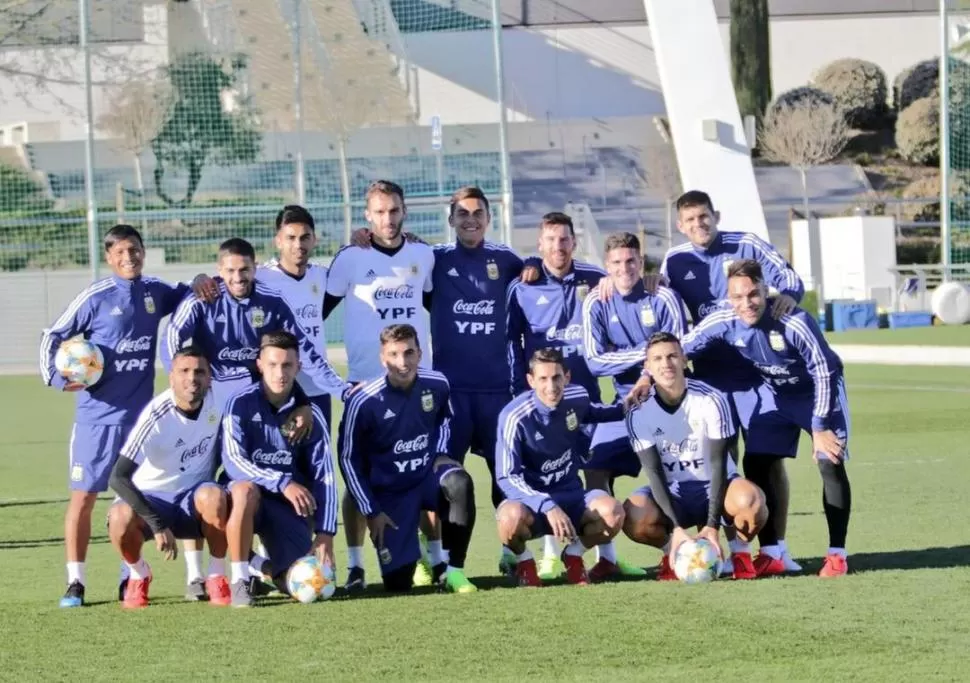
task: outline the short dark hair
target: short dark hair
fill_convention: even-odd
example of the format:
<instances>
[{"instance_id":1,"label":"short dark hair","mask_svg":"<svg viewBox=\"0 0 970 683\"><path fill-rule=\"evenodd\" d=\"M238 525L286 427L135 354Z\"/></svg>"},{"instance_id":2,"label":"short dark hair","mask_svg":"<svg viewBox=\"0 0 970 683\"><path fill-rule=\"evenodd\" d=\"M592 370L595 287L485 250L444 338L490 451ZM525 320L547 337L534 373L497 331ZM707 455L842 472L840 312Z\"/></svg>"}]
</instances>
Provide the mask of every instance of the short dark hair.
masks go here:
<instances>
[{"instance_id":1,"label":"short dark hair","mask_svg":"<svg viewBox=\"0 0 970 683\"><path fill-rule=\"evenodd\" d=\"M173 356L173 361L179 358L200 358L206 360L208 366L208 359L203 349L199 346L192 344L179 349Z\"/></svg>"},{"instance_id":2,"label":"short dark hair","mask_svg":"<svg viewBox=\"0 0 970 683\"><path fill-rule=\"evenodd\" d=\"M712 212L714 212L714 206L710 196L705 192L698 190L690 190L680 195L676 201L676 209L678 213L684 209L701 206L705 206Z\"/></svg>"},{"instance_id":3,"label":"short dark hair","mask_svg":"<svg viewBox=\"0 0 970 683\"><path fill-rule=\"evenodd\" d=\"M633 249L639 254L641 250L640 242L636 235L628 232L611 233L606 239L604 246L604 253L608 253L616 249L628 248Z\"/></svg>"},{"instance_id":4,"label":"short dark hair","mask_svg":"<svg viewBox=\"0 0 970 683\"><path fill-rule=\"evenodd\" d=\"M663 343L674 343L680 346L681 344L679 338L675 335L666 331L659 331L651 335L647 342L646 350L649 350L652 346Z\"/></svg>"},{"instance_id":5,"label":"short dark hair","mask_svg":"<svg viewBox=\"0 0 970 683\"><path fill-rule=\"evenodd\" d=\"M449 218L453 218L459 202L465 199L476 199L483 203L487 213L490 213L490 204L482 189L476 186L464 186L455 191L450 200L449 213Z\"/></svg>"},{"instance_id":6,"label":"short dark hair","mask_svg":"<svg viewBox=\"0 0 970 683\"><path fill-rule=\"evenodd\" d=\"M218 254L220 259L225 255L235 255L249 258L255 261L255 250L251 243L241 238L235 237L227 240L220 244Z\"/></svg>"},{"instance_id":7,"label":"short dark hair","mask_svg":"<svg viewBox=\"0 0 970 683\"><path fill-rule=\"evenodd\" d=\"M575 232L572 218L568 215L562 212L550 212L541 217L540 231L547 226L558 226L563 225L568 227L571 236L575 237Z\"/></svg>"},{"instance_id":8,"label":"short dark hair","mask_svg":"<svg viewBox=\"0 0 970 683\"><path fill-rule=\"evenodd\" d=\"M286 205L277 214L275 223L277 232L285 225L294 224L302 224L308 226L311 231L315 231L315 223L313 217L307 209L299 205Z\"/></svg>"},{"instance_id":9,"label":"short dark hair","mask_svg":"<svg viewBox=\"0 0 970 683\"><path fill-rule=\"evenodd\" d=\"M297 337L293 334L284 330L278 330L272 332L264 333L260 339L260 354L264 348L276 348L284 350L293 350L299 353L299 343Z\"/></svg>"},{"instance_id":10,"label":"short dark hair","mask_svg":"<svg viewBox=\"0 0 970 683\"><path fill-rule=\"evenodd\" d=\"M553 363L557 364L565 371L566 369L564 357L560 349L552 347L538 348L532 355L529 361L529 374L533 373L536 365L544 363Z\"/></svg>"},{"instance_id":11,"label":"short dark hair","mask_svg":"<svg viewBox=\"0 0 970 683\"><path fill-rule=\"evenodd\" d=\"M104 237L103 244L105 252L109 251L114 245L123 240L136 240L141 247L144 248L144 242L139 231L132 226L127 224L117 224L108 231Z\"/></svg>"},{"instance_id":12,"label":"short dark hair","mask_svg":"<svg viewBox=\"0 0 970 683\"><path fill-rule=\"evenodd\" d=\"M380 334L380 343L382 347L387 344L393 342L404 342L413 340L417 348L421 347L416 329L411 324L393 324L383 328Z\"/></svg>"},{"instance_id":13,"label":"short dark hair","mask_svg":"<svg viewBox=\"0 0 970 683\"><path fill-rule=\"evenodd\" d=\"M763 282L764 278L762 268L758 261L751 259L742 259L733 262L728 269L727 275L728 279L736 277L749 277L754 284L759 284Z\"/></svg>"},{"instance_id":14,"label":"short dark hair","mask_svg":"<svg viewBox=\"0 0 970 683\"><path fill-rule=\"evenodd\" d=\"M375 194L394 195L398 196L403 204L405 201L405 194L403 188L398 184L388 180L375 180L370 183L365 193L365 204L369 202L370 198Z\"/></svg>"}]
</instances>

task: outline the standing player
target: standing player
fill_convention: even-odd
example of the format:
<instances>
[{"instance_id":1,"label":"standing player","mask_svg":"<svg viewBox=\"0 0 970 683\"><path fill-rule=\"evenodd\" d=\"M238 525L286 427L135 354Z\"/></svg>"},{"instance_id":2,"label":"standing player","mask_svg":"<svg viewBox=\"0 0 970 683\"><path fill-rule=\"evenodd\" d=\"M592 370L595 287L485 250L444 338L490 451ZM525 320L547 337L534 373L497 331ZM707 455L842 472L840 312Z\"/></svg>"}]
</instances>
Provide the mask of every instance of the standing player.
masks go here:
<instances>
[{"instance_id":1,"label":"standing player","mask_svg":"<svg viewBox=\"0 0 970 683\"><path fill-rule=\"evenodd\" d=\"M359 510L364 514L380 560L384 587L390 591L410 591L420 552L417 534L420 510L435 510L441 519L443 544L449 560L433 566L434 577L446 590L459 593L475 592L476 588L465 576L463 568L476 514L472 480L459 464L448 457L449 422L451 417L448 380L438 372L419 369L421 354L417 331L409 324L388 325L380 334L381 360L387 375L365 382L348 401L339 436L340 463L345 481Z\"/></svg>"},{"instance_id":2,"label":"standing player","mask_svg":"<svg viewBox=\"0 0 970 683\"><path fill-rule=\"evenodd\" d=\"M648 340L654 332L660 331L682 336L686 328L686 317L680 297L670 288L659 287L654 294L646 291L642 282L643 262L639 239L631 233L614 233L606 239L604 250L607 270L615 291L605 301L600 299L597 288L585 299L583 306L583 347L587 365L594 377L613 376L616 402L623 401L640 377ZM600 489L613 494L613 480L619 476L637 476L641 468L637 455L631 448L625 424L621 421L598 425L593 436L590 460L584 465L586 486L589 490ZM590 572L590 578L595 581L619 574L645 576L644 570L618 560L613 543L598 546L598 562Z\"/></svg>"},{"instance_id":3,"label":"standing player","mask_svg":"<svg viewBox=\"0 0 970 683\"><path fill-rule=\"evenodd\" d=\"M662 580L676 580L670 560L681 543L689 538L687 528L694 525L700 529L697 538L705 538L719 548L718 528L723 514L745 541L732 541L733 569L735 578L755 578L748 542L764 524L768 514L763 493L756 485L738 476L734 461L727 456L728 443L735 431L726 397L702 382L685 377L686 358L676 335L659 331L650 337L646 351L646 367L653 379L653 390L647 400L628 414L626 424L629 439L646 473L650 485L635 490L624 503L626 518L624 533L636 542L664 549L658 578Z\"/></svg>"},{"instance_id":4,"label":"standing player","mask_svg":"<svg viewBox=\"0 0 970 683\"><path fill-rule=\"evenodd\" d=\"M199 348L181 349L175 356L169 378L170 388L155 397L141 413L112 470L109 483L119 496L108 512L108 534L130 571L123 602L125 608L147 607L152 571L141 555L145 539L153 536L158 550L173 560L177 553L176 538L191 539L206 537L211 555L205 589L213 605L229 605L230 595L225 575L226 527L228 503L224 490L214 482L218 450L218 434L221 415L211 394L209 365Z\"/></svg>"},{"instance_id":5,"label":"standing player","mask_svg":"<svg viewBox=\"0 0 970 683\"><path fill-rule=\"evenodd\" d=\"M603 490L584 490L578 474L578 459L582 459L590 446L584 423L606 423L622 418L624 405L603 406L592 402L584 387L569 384L570 374L560 349L545 348L534 351L530 358L527 379L532 390L518 395L501 412L498 430L498 481L506 497L497 512L500 541L517 555L516 574L521 586L541 586L535 562L526 545L528 540L541 534L554 536L566 545L562 558L568 583L583 585L590 582L581 557L586 548L612 540L624 525L624 513L620 503Z\"/></svg>"},{"instance_id":6,"label":"standing player","mask_svg":"<svg viewBox=\"0 0 970 683\"><path fill-rule=\"evenodd\" d=\"M231 512L227 526L227 537L231 562L231 601L234 608L252 605L248 561L254 533L260 535L273 563L274 579L281 591L285 591L285 574L294 561L309 553L315 553L321 561L332 567L334 563L332 543L336 530L337 495L326 422L319 406L312 406L314 419L309 438L297 444L291 444L281 432L285 419L295 406L294 385L300 369L298 340L291 332L277 331L262 335L256 362L261 377L258 383L237 393L229 400L222 423L222 463L230 479ZM311 540L309 519L315 534Z\"/></svg>"},{"instance_id":7,"label":"standing player","mask_svg":"<svg viewBox=\"0 0 970 683\"><path fill-rule=\"evenodd\" d=\"M847 572L845 545L851 504L851 491L846 469L849 416L841 361L828 345L812 316L799 308L777 318L767 312L769 307L777 304L768 297L761 265L754 260L742 259L732 264L728 272L728 297L733 310L720 311L707 317L683 339L684 350L690 358L717 344L729 344L756 368L762 378L751 415L745 422L744 472L749 479L764 490L770 514L768 522L759 535L761 552L754 562L758 575L776 575L785 571L777 528L774 523L776 491L772 487L771 471L779 460L796 456L800 432L804 430L812 435L814 458L817 462L823 482L823 504L831 543L820 576L840 576Z\"/></svg>"},{"instance_id":8,"label":"standing player","mask_svg":"<svg viewBox=\"0 0 970 683\"><path fill-rule=\"evenodd\" d=\"M190 289L184 285L174 287L155 278L143 277L144 247L140 233L129 225L116 225L104 237L104 253L113 274L85 288L42 336L40 351L41 376L45 383L58 390L77 392L77 405L69 452L69 478L71 495L64 521L68 588L60 603L61 607L77 607L84 604L85 564L91 529L91 516L98 493L106 490L112 466L139 413L152 399L155 370L155 358L159 321L173 311ZM104 374L97 384L89 388L69 383L55 370L54 359L61 343L80 334L100 348L104 356ZM190 582L202 578L189 575Z\"/></svg>"},{"instance_id":9,"label":"standing player","mask_svg":"<svg viewBox=\"0 0 970 683\"><path fill-rule=\"evenodd\" d=\"M590 264L573 260L576 245L574 228L570 216L555 211L543 216L539 231L538 249L542 259L539 276L528 284L520 280L514 281L508 290L507 303L508 360L511 370L512 393L515 397L527 389L526 373L527 361L537 349L555 348L560 350L573 382L583 387L593 401L600 402L600 390L597 378L591 373L585 361L583 348L582 305L587 295L606 273ZM561 573L555 539L549 534L544 540L544 557L540 564L540 573L543 578L554 578Z\"/></svg>"},{"instance_id":10,"label":"standing player","mask_svg":"<svg viewBox=\"0 0 970 683\"><path fill-rule=\"evenodd\" d=\"M393 182L381 180L372 183L367 190L365 216L369 224L371 244L369 248L348 245L339 250L330 265L323 314L325 320L339 303L344 300L344 339L348 357L348 378L356 384L383 376L379 339L381 330L389 324L411 324L417 331L421 348L428 348L429 326L426 297L431 290L434 257L431 247L422 243L405 241L402 226L407 215L403 189ZM367 585L361 556L367 523L346 491L341 504L349 556L346 589L352 592L362 590ZM426 357L423 367L431 367Z\"/></svg>"}]
</instances>

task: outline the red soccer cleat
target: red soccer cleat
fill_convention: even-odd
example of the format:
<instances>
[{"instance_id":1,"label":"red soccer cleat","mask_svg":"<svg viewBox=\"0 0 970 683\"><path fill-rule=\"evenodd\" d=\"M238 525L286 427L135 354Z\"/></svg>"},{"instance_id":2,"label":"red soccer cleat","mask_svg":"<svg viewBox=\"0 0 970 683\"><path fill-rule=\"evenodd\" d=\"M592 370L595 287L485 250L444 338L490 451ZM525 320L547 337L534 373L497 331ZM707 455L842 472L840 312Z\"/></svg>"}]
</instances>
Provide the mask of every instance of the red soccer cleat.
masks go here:
<instances>
[{"instance_id":1,"label":"red soccer cleat","mask_svg":"<svg viewBox=\"0 0 970 683\"><path fill-rule=\"evenodd\" d=\"M562 561L566 571L565 572L567 583L575 585L588 585L590 581L581 556L567 554L564 552L562 556Z\"/></svg>"},{"instance_id":2,"label":"red soccer cleat","mask_svg":"<svg viewBox=\"0 0 970 683\"><path fill-rule=\"evenodd\" d=\"M620 567L615 563L601 557L594 566L588 573L588 577L590 581L595 583L609 580L621 574Z\"/></svg>"},{"instance_id":3,"label":"red soccer cleat","mask_svg":"<svg viewBox=\"0 0 970 683\"><path fill-rule=\"evenodd\" d=\"M826 556L823 566L819 572L819 576L825 578L832 578L846 575L848 569L847 560L844 556L832 553Z\"/></svg>"},{"instance_id":4,"label":"red soccer cleat","mask_svg":"<svg viewBox=\"0 0 970 683\"><path fill-rule=\"evenodd\" d=\"M540 587L543 585L537 571L535 560L530 558L530 559L518 561L515 567L515 574L519 586L526 587Z\"/></svg>"},{"instance_id":5,"label":"red soccer cleat","mask_svg":"<svg viewBox=\"0 0 970 683\"><path fill-rule=\"evenodd\" d=\"M658 567L657 580L660 581L676 581L678 579L670 564L669 555L664 554Z\"/></svg>"},{"instance_id":6,"label":"red soccer cleat","mask_svg":"<svg viewBox=\"0 0 970 683\"><path fill-rule=\"evenodd\" d=\"M774 558L764 553L759 552L758 556L754 559L753 564L755 571L757 577L762 577L779 576L786 573L785 565L781 558Z\"/></svg>"},{"instance_id":7,"label":"red soccer cleat","mask_svg":"<svg viewBox=\"0 0 970 683\"><path fill-rule=\"evenodd\" d=\"M210 604L218 606L227 606L231 604L231 591L227 580L225 576L210 576L205 581L205 586L206 592L209 597Z\"/></svg>"},{"instance_id":8,"label":"red soccer cleat","mask_svg":"<svg viewBox=\"0 0 970 683\"><path fill-rule=\"evenodd\" d=\"M147 607L149 603L149 588L152 578L150 575L144 579L139 579L129 578L126 589L122 606L125 609L138 609Z\"/></svg>"},{"instance_id":9,"label":"red soccer cleat","mask_svg":"<svg viewBox=\"0 0 970 683\"><path fill-rule=\"evenodd\" d=\"M756 578L757 574L751 554L746 552L740 552L738 553L732 553L731 558L733 566L733 578L736 580L747 580Z\"/></svg>"}]
</instances>

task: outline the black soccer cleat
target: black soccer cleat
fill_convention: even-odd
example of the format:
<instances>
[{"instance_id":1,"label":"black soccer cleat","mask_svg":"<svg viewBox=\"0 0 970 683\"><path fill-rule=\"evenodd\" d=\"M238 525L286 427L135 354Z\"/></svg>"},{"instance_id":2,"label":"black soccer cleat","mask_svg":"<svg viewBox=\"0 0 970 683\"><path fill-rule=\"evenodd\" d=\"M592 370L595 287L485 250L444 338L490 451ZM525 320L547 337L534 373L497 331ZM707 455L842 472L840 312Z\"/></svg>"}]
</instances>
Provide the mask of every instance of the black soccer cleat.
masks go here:
<instances>
[{"instance_id":1,"label":"black soccer cleat","mask_svg":"<svg viewBox=\"0 0 970 683\"><path fill-rule=\"evenodd\" d=\"M74 581L68 585L66 592L59 602L59 606L63 608L80 607L84 605L85 588L83 584L78 581Z\"/></svg>"},{"instance_id":2,"label":"black soccer cleat","mask_svg":"<svg viewBox=\"0 0 970 683\"><path fill-rule=\"evenodd\" d=\"M350 567L347 580L344 585L345 591L352 594L357 593L362 593L366 588L365 573L363 567Z\"/></svg>"},{"instance_id":3,"label":"black soccer cleat","mask_svg":"<svg viewBox=\"0 0 970 683\"><path fill-rule=\"evenodd\" d=\"M123 603L129 580L127 576L119 582L118 593L118 601Z\"/></svg>"},{"instance_id":4,"label":"black soccer cleat","mask_svg":"<svg viewBox=\"0 0 970 683\"><path fill-rule=\"evenodd\" d=\"M437 564L432 567L433 585L441 585L441 578L445 573L447 569L447 563L443 562Z\"/></svg>"}]
</instances>

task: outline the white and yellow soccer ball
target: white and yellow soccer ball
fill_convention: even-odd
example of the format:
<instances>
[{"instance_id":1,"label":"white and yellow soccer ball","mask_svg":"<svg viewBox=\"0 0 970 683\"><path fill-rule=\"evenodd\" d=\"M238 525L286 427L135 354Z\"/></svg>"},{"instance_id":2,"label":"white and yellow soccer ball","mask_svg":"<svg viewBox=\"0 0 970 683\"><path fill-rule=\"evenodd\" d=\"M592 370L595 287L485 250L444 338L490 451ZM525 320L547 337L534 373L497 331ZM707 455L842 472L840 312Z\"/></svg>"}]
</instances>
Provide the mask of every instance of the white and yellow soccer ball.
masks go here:
<instances>
[{"instance_id":1,"label":"white and yellow soccer ball","mask_svg":"<svg viewBox=\"0 0 970 683\"><path fill-rule=\"evenodd\" d=\"M678 548L673 561L673 571L680 581L690 584L711 582L719 576L722 562L719 549L705 538L684 541Z\"/></svg>"},{"instance_id":2,"label":"white and yellow soccer ball","mask_svg":"<svg viewBox=\"0 0 970 683\"><path fill-rule=\"evenodd\" d=\"M296 560L290 567L286 576L286 584L289 594L296 600L304 604L309 604L318 600L325 600L332 597L336 589L336 581L333 568L320 562L315 556L309 555Z\"/></svg>"},{"instance_id":3,"label":"white and yellow soccer ball","mask_svg":"<svg viewBox=\"0 0 970 683\"><path fill-rule=\"evenodd\" d=\"M104 369L104 357L99 347L95 344L82 338L68 340L61 344L55 356L55 366L58 372L70 383L76 383L88 387L93 386L101 379Z\"/></svg>"}]
</instances>

